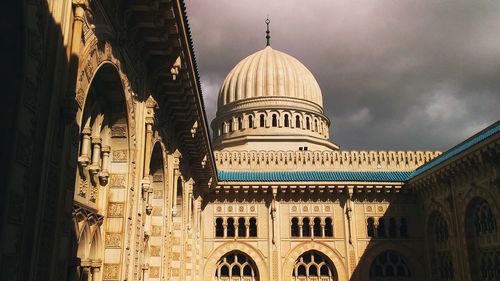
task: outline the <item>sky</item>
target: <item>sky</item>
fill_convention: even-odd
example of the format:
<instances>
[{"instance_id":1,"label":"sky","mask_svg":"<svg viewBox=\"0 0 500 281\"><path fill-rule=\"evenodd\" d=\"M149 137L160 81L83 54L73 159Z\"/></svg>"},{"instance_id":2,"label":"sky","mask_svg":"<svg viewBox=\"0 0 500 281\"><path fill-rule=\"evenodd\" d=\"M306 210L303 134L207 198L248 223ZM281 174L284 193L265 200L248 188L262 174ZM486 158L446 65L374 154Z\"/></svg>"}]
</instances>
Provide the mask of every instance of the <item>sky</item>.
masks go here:
<instances>
[{"instance_id":1,"label":"sky","mask_svg":"<svg viewBox=\"0 0 500 281\"><path fill-rule=\"evenodd\" d=\"M313 73L322 90L324 110L330 121L330 139L344 150L446 150L500 119L500 1L490 0L304 0L186 0L188 17L191 29L208 120L212 120L215 116L218 92L227 73L243 58L265 47L265 18L270 17L271 46L298 59Z\"/></svg>"}]
</instances>

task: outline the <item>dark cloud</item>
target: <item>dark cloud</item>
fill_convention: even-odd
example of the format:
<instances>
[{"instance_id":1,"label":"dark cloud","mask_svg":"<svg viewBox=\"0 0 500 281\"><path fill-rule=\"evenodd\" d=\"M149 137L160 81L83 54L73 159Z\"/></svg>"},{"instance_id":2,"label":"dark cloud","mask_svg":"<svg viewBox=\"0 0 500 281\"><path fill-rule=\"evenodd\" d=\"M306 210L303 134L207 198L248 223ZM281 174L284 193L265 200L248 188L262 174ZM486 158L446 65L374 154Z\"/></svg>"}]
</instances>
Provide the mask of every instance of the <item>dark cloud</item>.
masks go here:
<instances>
[{"instance_id":1,"label":"dark cloud","mask_svg":"<svg viewBox=\"0 0 500 281\"><path fill-rule=\"evenodd\" d=\"M440 0L342 0L306 1L228 0L220 1L192 0L188 3L188 11L209 119L214 118L219 87L229 70L242 59L265 46L265 19L268 14L271 20L271 45L276 49L289 53L307 66L315 76L322 89L325 112L332 122L331 139L345 149L446 149L500 118L500 1Z\"/></svg>"}]
</instances>

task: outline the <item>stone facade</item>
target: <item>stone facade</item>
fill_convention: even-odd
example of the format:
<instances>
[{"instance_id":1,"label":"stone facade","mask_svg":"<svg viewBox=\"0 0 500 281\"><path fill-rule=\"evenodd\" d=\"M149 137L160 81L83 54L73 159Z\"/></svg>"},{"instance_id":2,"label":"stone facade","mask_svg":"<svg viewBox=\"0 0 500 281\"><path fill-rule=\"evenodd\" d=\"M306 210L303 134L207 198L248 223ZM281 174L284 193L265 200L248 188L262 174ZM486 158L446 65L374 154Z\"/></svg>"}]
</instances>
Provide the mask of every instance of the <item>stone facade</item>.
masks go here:
<instances>
[{"instance_id":1,"label":"stone facade","mask_svg":"<svg viewBox=\"0 0 500 281\"><path fill-rule=\"evenodd\" d=\"M323 113L320 89L311 73L293 78L294 86L279 82L265 84L266 95L225 86L217 117L212 123L216 152L212 150L184 4L180 1L90 1L84 0L38 1L12 1L13 11L5 14L11 51L5 53L5 99L3 103L2 161L0 198L1 280L135 280L302 280L393 280L393 274L400 280L499 280L500 226L500 123L496 123L447 152L421 151L343 151L328 139L330 121ZM281 53L281 64L293 63L292 71L306 67ZM298 86L305 77L314 95ZM256 65L246 70L262 71Z\"/></svg>"}]
</instances>

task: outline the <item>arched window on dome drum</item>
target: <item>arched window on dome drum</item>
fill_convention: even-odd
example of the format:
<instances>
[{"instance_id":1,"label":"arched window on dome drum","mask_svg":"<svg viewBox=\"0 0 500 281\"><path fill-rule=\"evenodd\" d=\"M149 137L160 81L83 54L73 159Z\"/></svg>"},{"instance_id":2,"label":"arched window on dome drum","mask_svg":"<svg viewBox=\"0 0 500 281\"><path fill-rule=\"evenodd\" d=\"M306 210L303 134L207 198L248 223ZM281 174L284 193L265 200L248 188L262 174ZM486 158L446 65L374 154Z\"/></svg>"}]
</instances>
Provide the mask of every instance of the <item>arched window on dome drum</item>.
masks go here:
<instances>
[{"instance_id":1,"label":"arched window on dome drum","mask_svg":"<svg viewBox=\"0 0 500 281\"><path fill-rule=\"evenodd\" d=\"M234 251L227 254L222 257L217 263L217 268L215 274L215 281L231 281L235 280L248 281L255 281L259 280L258 271L256 266L253 260L249 257L243 253L238 251Z\"/></svg>"},{"instance_id":2,"label":"arched window on dome drum","mask_svg":"<svg viewBox=\"0 0 500 281\"><path fill-rule=\"evenodd\" d=\"M284 127L290 127L289 116L290 115L286 114L284 116Z\"/></svg>"},{"instance_id":3,"label":"arched window on dome drum","mask_svg":"<svg viewBox=\"0 0 500 281\"><path fill-rule=\"evenodd\" d=\"M243 128L242 118L240 117L238 117L238 130L242 130Z\"/></svg>"},{"instance_id":4,"label":"arched window on dome drum","mask_svg":"<svg viewBox=\"0 0 500 281\"><path fill-rule=\"evenodd\" d=\"M316 120L314 120L314 131L317 132L318 132L318 121Z\"/></svg>"},{"instance_id":5,"label":"arched window on dome drum","mask_svg":"<svg viewBox=\"0 0 500 281\"><path fill-rule=\"evenodd\" d=\"M260 117L260 127L265 127L265 118L264 114L261 114Z\"/></svg>"},{"instance_id":6,"label":"arched window on dome drum","mask_svg":"<svg viewBox=\"0 0 500 281\"><path fill-rule=\"evenodd\" d=\"M252 237L257 237L257 231L256 218L251 217L249 221L249 236Z\"/></svg>"},{"instance_id":7,"label":"arched window on dome drum","mask_svg":"<svg viewBox=\"0 0 500 281\"><path fill-rule=\"evenodd\" d=\"M253 117L254 116L250 115L248 117L248 128L253 128L254 126Z\"/></svg>"},{"instance_id":8,"label":"arched window on dome drum","mask_svg":"<svg viewBox=\"0 0 500 281\"><path fill-rule=\"evenodd\" d=\"M295 262L292 274L292 280L297 281L334 281L338 280L337 273L335 268L330 260L325 255L320 252L314 250L303 253Z\"/></svg>"},{"instance_id":9,"label":"arched window on dome drum","mask_svg":"<svg viewBox=\"0 0 500 281\"><path fill-rule=\"evenodd\" d=\"M228 132L233 132L233 120L231 119L227 121L228 125Z\"/></svg>"},{"instance_id":10,"label":"arched window on dome drum","mask_svg":"<svg viewBox=\"0 0 500 281\"><path fill-rule=\"evenodd\" d=\"M309 130L310 130L311 125L310 122L310 118L308 117L306 117L306 129Z\"/></svg>"},{"instance_id":11,"label":"arched window on dome drum","mask_svg":"<svg viewBox=\"0 0 500 281\"><path fill-rule=\"evenodd\" d=\"M296 119L296 123L295 126L296 128L300 128L302 127L301 124L300 116L297 115L295 119Z\"/></svg>"},{"instance_id":12,"label":"arched window on dome drum","mask_svg":"<svg viewBox=\"0 0 500 281\"><path fill-rule=\"evenodd\" d=\"M465 218L465 227L467 246L469 264L471 277L476 278L481 281L500 280L500 269L499 265L500 255L500 248L498 240L498 233L495 215L487 200L482 198L476 197L467 206Z\"/></svg>"},{"instance_id":13,"label":"arched window on dome drum","mask_svg":"<svg viewBox=\"0 0 500 281\"><path fill-rule=\"evenodd\" d=\"M405 260L397 253L393 251L385 251L378 255L374 260L371 265L369 273L369 280L372 281L409 281L411 276L409 268Z\"/></svg>"},{"instance_id":14,"label":"arched window on dome drum","mask_svg":"<svg viewBox=\"0 0 500 281\"><path fill-rule=\"evenodd\" d=\"M272 127L276 127L278 126L277 121L277 116L278 115L274 114L272 116Z\"/></svg>"},{"instance_id":15,"label":"arched window on dome drum","mask_svg":"<svg viewBox=\"0 0 500 281\"><path fill-rule=\"evenodd\" d=\"M215 232L215 236L218 237L222 237L224 236L224 232L223 219L221 218L217 218L216 221Z\"/></svg>"},{"instance_id":16,"label":"arched window on dome drum","mask_svg":"<svg viewBox=\"0 0 500 281\"><path fill-rule=\"evenodd\" d=\"M235 237L235 230L234 219L232 218L228 218L227 221L227 237Z\"/></svg>"}]
</instances>

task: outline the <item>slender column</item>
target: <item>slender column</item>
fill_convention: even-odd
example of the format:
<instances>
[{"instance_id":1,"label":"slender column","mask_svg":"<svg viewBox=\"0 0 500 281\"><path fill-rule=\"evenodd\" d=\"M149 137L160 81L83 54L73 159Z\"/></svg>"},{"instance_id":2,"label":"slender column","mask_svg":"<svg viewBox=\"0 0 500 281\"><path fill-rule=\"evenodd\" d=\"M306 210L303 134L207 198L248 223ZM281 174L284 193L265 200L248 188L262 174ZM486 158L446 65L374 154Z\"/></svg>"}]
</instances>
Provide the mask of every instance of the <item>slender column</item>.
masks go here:
<instances>
[{"instance_id":1,"label":"slender column","mask_svg":"<svg viewBox=\"0 0 500 281\"><path fill-rule=\"evenodd\" d=\"M109 177L109 173L108 169L109 165L109 160L110 150L111 150L109 145L103 145L102 148L102 169L99 175L100 182L103 186L107 184Z\"/></svg>"},{"instance_id":2,"label":"slender column","mask_svg":"<svg viewBox=\"0 0 500 281\"><path fill-rule=\"evenodd\" d=\"M100 273L100 267L93 267L92 270L92 281L99 281Z\"/></svg>"},{"instance_id":3,"label":"slender column","mask_svg":"<svg viewBox=\"0 0 500 281\"><path fill-rule=\"evenodd\" d=\"M321 233L322 237L325 237L325 224L326 226L325 219L323 218L321 218L321 225L320 223L321 227Z\"/></svg>"},{"instance_id":4,"label":"slender column","mask_svg":"<svg viewBox=\"0 0 500 281\"><path fill-rule=\"evenodd\" d=\"M72 33L72 37L69 56L69 65L68 82L67 87L70 97L74 97L77 78L77 73L79 65L79 58L83 27L84 21L85 11L88 5L87 0L72 0L74 12L73 16L74 18Z\"/></svg>"},{"instance_id":5,"label":"slender column","mask_svg":"<svg viewBox=\"0 0 500 281\"><path fill-rule=\"evenodd\" d=\"M92 174L97 174L100 170L101 142L101 138L97 137L93 138L92 139L92 150L93 148L92 155L92 163L89 169Z\"/></svg>"},{"instance_id":6,"label":"slender column","mask_svg":"<svg viewBox=\"0 0 500 281\"><path fill-rule=\"evenodd\" d=\"M91 131L90 127L86 126L82 131L81 153L78 159L78 161L81 167L86 167L89 163L90 162L89 155L90 137Z\"/></svg>"},{"instance_id":7,"label":"slender column","mask_svg":"<svg viewBox=\"0 0 500 281\"><path fill-rule=\"evenodd\" d=\"M226 218L223 218L223 225L222 223L223 227L223 237L226 238L227 236L227 223Z\"/></svg>"},{"instance_id":8,"label":"slender column","mask_svg":"<svg viewBox=\"0 0 500 281\"><path fill-rule=\"evenodd\" d=\"M175 169L174 172L173 179L173 183L172 202L172 212L173 216L176 216L177 214L177 193L178 185L179 173L178 169Z\"/></svg>"},{"instance_id":9,"label":"slender column","mask_svg":"<svg viewBox=\"0 0 500 281\"><path fill-rule=\"evenodd\" d=\"M299 235L302 239L303 235L303 219L302 217L298 217L298 223L299 231Z\"/></svg>"},{"instance_id":10,"label":"slender column","mask_svg":"<svg viewBox=\"0 0 500 281\"><path fill-rule=\"evenodd\" d=\"M245 226L246 234L246 238L250 237L250 233L249 235L250 230L250 226L249 219L247 218L245 218Z\"/></svg>"}]
</instances>

